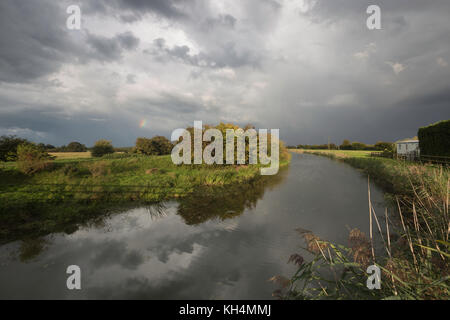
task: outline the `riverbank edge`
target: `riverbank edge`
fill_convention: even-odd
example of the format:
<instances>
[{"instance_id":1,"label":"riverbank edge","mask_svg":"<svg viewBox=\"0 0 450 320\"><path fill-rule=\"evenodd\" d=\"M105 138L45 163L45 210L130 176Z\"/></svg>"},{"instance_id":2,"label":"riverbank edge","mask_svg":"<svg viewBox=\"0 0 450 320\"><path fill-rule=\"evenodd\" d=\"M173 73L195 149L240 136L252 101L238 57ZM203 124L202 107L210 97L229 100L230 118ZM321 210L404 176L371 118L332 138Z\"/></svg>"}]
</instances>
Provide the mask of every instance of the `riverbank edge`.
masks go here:
<instances>
[{"instance_id":1,"label":"riverbank edge","mask_svg":"<svg viewBox=\"0 0 450 320\"><path fill-rule=\"evenodd\" d=\"M296 149L289 149L290 152L301 154L302 153L325 157L345 163L364 173L381 188L385 195L389 198L396 195L399 196L409 196L413 193L410 188L410 181L408 181L407 177L401 177L402 181L397 180L401 174L395 167L404 169L414 163L402 162L393 159L358 156L354 156L349 154L334 152L328 152L323 150L319 151Z\"/></svg>"},{"instance_id":2,"label":"riverbank edge","mask_svg":"<svg viewBox=\"0 0 450 320\"><path fill-rule=\"evenodd\" d=\"M39 236L55 232L70 232L77 229L74 225L85 223L106 215L141 206L188 197L198 189L203 187L212 188L224 187L255 182L264 177L270 180L271 176L261 176L260 171L261 165L235 166L174 166L165 159L160 166L153 164L154 168L146 171L147 177L152 178L151 183L139 185L121 184L111 185L101 177L97 179L77 180L79 184L63 184L57 183L45 184L51 181L61 182L55 177L51 180L52 173L43 173L42 178L38 175L31 180L35 185L29 185L23 182L15 184L12 176L12 185L0 184L0 243L8 242L25 236L32 237ZM59 163L64 167L55 169L55 175L65 168L79 168L94 163L106 163L110 166L114 166L114 161L129 161L135 158L117 159L104 159L100 158L87 161L72 161L68 166L66 162ZM288 167L290 163L291 155L287 154L280 160L279 167L280 171ZM10 169L9 175L17 174L17 169ZM80 185L85 190L79 191Z\"/></svg>"}]
</instances>

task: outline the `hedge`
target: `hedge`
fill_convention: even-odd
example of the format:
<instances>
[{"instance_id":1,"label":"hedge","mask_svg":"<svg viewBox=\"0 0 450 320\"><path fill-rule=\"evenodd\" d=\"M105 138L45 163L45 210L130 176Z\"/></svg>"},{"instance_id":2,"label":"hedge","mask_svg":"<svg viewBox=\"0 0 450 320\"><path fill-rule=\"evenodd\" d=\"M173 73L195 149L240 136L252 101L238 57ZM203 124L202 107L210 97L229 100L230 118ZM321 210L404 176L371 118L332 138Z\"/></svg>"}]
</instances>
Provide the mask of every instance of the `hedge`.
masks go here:
<instances>
[{"instance_id":1,"label":"hedge","mask_svg":"<svg viewBox=\"0 0 450 320\"><path fill-rule=\"evenodd\" d=\"M420 152L422 155L439 156L450 156L450 120L444 120L431 125L425 127L421 127L418 132Z\"/></svg>"}]
</instances>

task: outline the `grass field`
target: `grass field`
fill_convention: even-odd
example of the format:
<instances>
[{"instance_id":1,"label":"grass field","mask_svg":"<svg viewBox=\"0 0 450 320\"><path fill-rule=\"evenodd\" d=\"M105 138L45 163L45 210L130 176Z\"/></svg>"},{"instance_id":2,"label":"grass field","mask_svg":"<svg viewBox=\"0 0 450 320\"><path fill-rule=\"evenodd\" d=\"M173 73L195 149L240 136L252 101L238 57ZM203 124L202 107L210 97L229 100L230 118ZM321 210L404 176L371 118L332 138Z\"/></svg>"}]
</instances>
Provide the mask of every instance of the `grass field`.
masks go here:
<instances>
[{"instance_id":1,"label":"grass field","mask_svg":"<svg viewBox=\"0 0 450 320\"><path fill-rule=\"evenodd\" d=\"M362 158L370 157L370 154L375 151L353 150L314 150L294 149L290 149L288 150L293 152L300 153L317 153L332 154L339 158L349 157L353 157Z\"/></svg>"},{"instance_id":2,"label":"grass field","mask_svg":"<svg viewBox=\"0 0 450 320\"><path fill-rule=\"evenodd\" d=\"M87 151L89 152L50 152L49 154L52 156L56 157L56 160L63 159L77 159L90 158L92 157L91 152Z\"/></svg>"}]
</instances>

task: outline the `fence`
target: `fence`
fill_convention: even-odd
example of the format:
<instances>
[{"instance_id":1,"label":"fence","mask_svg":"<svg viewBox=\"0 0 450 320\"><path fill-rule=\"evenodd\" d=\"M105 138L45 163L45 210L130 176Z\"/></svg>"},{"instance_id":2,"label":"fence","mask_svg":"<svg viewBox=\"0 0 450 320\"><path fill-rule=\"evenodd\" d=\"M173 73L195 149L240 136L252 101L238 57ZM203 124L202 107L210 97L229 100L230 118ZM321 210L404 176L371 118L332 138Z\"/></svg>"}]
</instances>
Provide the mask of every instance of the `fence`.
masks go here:
<instances>
[{"instance_id":1,"label":"fence","mask_svg":"<svg viewBox=\"0 0 450 320\"><path fill-rule=\"evenodd\" d=\"M442 156L421 155L420 155L420 157L419 161L426 163L438 164L448 166L450 165L450 157Z\"/></svg>"},{"instance_id":2,"label":"fence","mask_svg":"<svg viewBox=\"0 0 450 320\"><path fill-rule=\"evenodd\" d=\"M418 153L420 152L414 151L403 154L397 154L397 159L401 160L412 161L420 161L420 156L422 156Z\"/></svg>"},{"instance_id":3,"label":"fence","mask_svg":"<svg viewBox=\"0 0 450 320\"><path fill-rule=\"evenodd\" d=\"M441 165L448 166L450 165L450 157L443 156L439 156L423 155L417 152L411 152L407 154L401 155L395 155L389 152L373 152L369 155L372 157L376 157L393 158L398 160L409 161L415 161L423 163L428 163Z\"/></svg>"},{"instance_id":4,"label":"fence","mask_svg":"<svg viewBox=\"0 0 450 320\"><path fill-rule=\"evenodd\" d=\"M392 160L393 156L393 153L391 152L371 152L370 156L373 157L378 157L391 158Z\"/></svg>"}]
</instances>

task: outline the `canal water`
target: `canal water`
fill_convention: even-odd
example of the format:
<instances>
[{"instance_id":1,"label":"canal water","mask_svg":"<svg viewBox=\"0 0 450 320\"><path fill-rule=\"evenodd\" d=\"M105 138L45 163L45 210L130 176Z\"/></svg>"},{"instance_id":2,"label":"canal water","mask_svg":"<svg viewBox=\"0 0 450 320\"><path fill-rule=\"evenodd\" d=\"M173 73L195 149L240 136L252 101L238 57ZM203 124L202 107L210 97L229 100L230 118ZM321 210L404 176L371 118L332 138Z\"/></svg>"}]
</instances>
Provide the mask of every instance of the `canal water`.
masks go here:
<instances>
[{"instance_id":1,"label":"canal water","mask_svg":"<svg viewBox=\"0 0 450 320\"><path fill-rule=\"evenodd\" d=\"M276 286L267 280L275 275L291 276L295 271L295 266L287 263L291 254L305 252L300 248L306 244L295 229L299 228L311 231L321 238L345 245L348 240L348 230L358 228L368 234L369 223L367 185L367 177L348 165L322 157L304 154L293 154L290 166L277 175L257 183L212 190L201 190L190 198L132 209L110 215L94 223L81 226L70 234L51 234L44 237L11 242L0 247L0 299L24 298L29 299L265 299L271 299ZM68 290L66 268L75 264L81 268L81 290ZM378 215L384 212L383 194L376 186L371 185L372 202Z\"/></svg>"}]
</instances>

